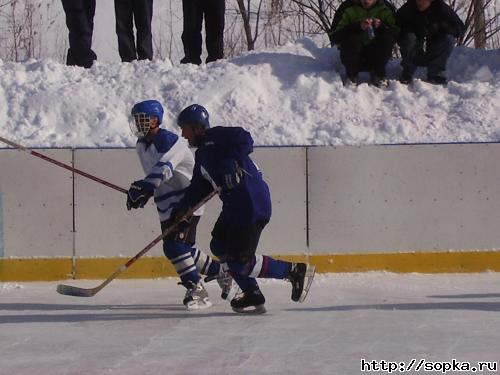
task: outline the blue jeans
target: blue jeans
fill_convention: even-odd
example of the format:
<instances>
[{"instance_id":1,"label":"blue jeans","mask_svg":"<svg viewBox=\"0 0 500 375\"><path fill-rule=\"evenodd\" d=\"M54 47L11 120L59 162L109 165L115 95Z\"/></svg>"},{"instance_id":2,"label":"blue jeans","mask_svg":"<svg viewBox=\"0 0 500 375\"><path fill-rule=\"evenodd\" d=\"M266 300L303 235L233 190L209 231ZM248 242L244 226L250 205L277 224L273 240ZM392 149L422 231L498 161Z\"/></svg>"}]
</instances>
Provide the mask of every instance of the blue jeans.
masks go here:
<instances>
[{"instance_id":1,"label":"blue jeans","mask_svg":"<svg viewBox=\"0 0 500 375\"><path fill-rule=\"evenodd\" d=\"M446 64L455 44L455 39L452 35L446 34L438 34L431 37L427 37L427 43L426 50L424 50L424 38L418 38L416 34L412 33L406 33L400 36L399 43L402 59L403 74L413 76L418 66L427 67L427 76L445 76Z\"/></svg>"}]
</instances>

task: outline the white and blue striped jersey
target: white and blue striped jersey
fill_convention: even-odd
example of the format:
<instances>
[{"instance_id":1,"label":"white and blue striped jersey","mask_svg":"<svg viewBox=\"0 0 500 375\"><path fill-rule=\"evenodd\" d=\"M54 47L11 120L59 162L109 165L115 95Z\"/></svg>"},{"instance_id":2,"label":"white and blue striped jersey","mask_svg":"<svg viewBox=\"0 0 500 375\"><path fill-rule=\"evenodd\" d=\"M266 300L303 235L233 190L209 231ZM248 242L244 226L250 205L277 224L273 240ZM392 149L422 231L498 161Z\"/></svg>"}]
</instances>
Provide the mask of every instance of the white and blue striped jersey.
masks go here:
<instances>
[{"instance_id":1,"label":"white and blue striped jersey","mask_svg":"<svg viewBox=\"0 0 500 375\"><path fill-rule=\"evenodd\" d=\"M146 175L144 180L155 186L154 195L154 199L159 215L161 221L167 220L170 216L171 209L182 197L186 188L190 183L192 177L194 164L194 157L186 142L175 134L165 129L160 129L151 142L147 142L143 137L137 141L136 148L142 167ZM195 212L197 216L203 213L204 207Z\"/></svg>"}]
</instances>

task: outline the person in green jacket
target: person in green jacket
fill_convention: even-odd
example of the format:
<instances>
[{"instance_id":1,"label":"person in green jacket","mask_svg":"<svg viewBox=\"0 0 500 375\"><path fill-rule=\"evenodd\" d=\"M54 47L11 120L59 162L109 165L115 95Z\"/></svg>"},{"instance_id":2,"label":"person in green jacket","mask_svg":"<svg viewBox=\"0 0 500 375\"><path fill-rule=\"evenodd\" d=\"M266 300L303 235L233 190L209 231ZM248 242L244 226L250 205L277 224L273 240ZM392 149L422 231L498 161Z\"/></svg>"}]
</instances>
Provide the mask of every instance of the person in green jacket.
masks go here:
<instances>
[{"instance_id":1,"label":"person in green jacket","mask_svg":"<svg viewBox=\"0 0 500 375\"><path fill-rule=\"evenodd\" d=\"M386 65L390 57L399 32L399 28L396 23L394 7L387 0L348 0L340 5L333 20L330 37L332 44L338 44L340 51L340 57L347 73L343 83L348 86L358 84L358 72L363 71L370 71L370 83L378 87L387 85L386 74Z\"/></svg>"}]
</instances>

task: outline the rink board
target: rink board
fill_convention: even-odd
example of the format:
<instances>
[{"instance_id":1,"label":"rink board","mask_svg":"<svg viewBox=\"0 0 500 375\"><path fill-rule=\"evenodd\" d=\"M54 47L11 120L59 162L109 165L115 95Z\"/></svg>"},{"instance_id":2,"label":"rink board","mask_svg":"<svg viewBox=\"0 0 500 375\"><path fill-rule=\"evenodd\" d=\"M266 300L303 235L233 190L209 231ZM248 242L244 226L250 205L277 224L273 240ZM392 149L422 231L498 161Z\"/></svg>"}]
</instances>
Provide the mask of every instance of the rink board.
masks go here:
<instances>
[{"instance_id":1,"label":"rink board","mask_svg":"<svg viewBox=\"0 0 500 375\"><path fill-rule=\"evenodd\" d=\"M309 148L309 184L310 252L352 253L408 251L437 251L500 248L500 169L497 164L500 159L500 144L445 144L439 145L375 146L358 147Z\"/></svg>"},{"instance_id":2,"label":"rink board","mask_svg":"<svg viewBox=\"0 0 500 375\"><path fill-rule=\"evenodd\" d=\"M41 159L20 151L0 149L0 193L2 197L3 238L4 248L3 257L50 257L71 256L73 247L73 203L72 172L56 166ZM39 152L70 165L72 161L72 150L36 150Z\"/></svg>"},{"instance_id":3,"label":"rink board","mask_svg":"<svg viewBox=\"0 0 500 375\"><path fill-rule=\"evenodd\" d=\"M126 195L108 187L75 174L75 256L80 257L98 256L102 257L123 256L133 256L160 234L159 218L152 198L144 209L126 211ZM306 204L305 200L306 182L305 149L273 149L257 148L254 154L254 160L261 166L272 191L273 201L273 219L262 235L260 247L271 253L278 253L279 249L287 249L287 254L302 254L306 246ZM85 171L126 189L135 180L142 179L144 175L135 151L131 149L110 149L106 150L75 150L75 167ZM206 206L206 210L199 224L197 234L197 245L202 249L209 249L212 228L219 214L221 205L220 201L216 196ZM278 166L285 171L293 171L286 180L282 174L274 173L267 174L270 165ZM147 255L158 256L163 254L161 243L151 250ZM275 237L274 233L287 233L286 236Z\"/></svg>"},{"instance_id":4,"label":"rink board","mask_svg":"<svg viewBox=\"0 0 500 375\"><path fill-rule=\"evenodd\" d=\"M499 144L449 144L445 145L422 145L343 147L257 147L252 157L261 168L270 187L273 201L273 218L262 234L259 252L290 260L307 260L315 264L320 272L354 272L376 270L399 272L478 272L487 270L500 271L500 221L498 217L500 196ZM126 211L124 193L84 178L25 153L2 149L0 153L0 249L0 281L19 280L52 280L64 278L104 278L143 248L160 233L158 216L152 200L144 210ZM78 149L74 150L40 150L45 154L101 178L126 189L132 181L142 178L143 173L134 149ZM126 277L159 277L175 275L159 244L121 276ZM210 232L220 209L220 201L215 197L208 204L198 228L198 247L209 250Z\"/></svg>"},{"instance_id":5,"label":"rink board","mask_svg":"<svg viewBox=\"0 0 500 375\"><path fill-rule=\"evenodd\" d=\"M76 225L75 242L75 256L80 257L86 257L99 256L103 257L122 256L133 256L160 233L160 226L157 212L152 198L144 209L127 211L126 204L127 194L75 174L75 221ZM123 189L128 189L133 181L145 178L136 153L134 149L105 149L101 150L85 149L77 149L75 153L75 167L114 184ZM149 254L157 256L161 255L161 246L151 250Z\"/></svg>"}]
</instances>

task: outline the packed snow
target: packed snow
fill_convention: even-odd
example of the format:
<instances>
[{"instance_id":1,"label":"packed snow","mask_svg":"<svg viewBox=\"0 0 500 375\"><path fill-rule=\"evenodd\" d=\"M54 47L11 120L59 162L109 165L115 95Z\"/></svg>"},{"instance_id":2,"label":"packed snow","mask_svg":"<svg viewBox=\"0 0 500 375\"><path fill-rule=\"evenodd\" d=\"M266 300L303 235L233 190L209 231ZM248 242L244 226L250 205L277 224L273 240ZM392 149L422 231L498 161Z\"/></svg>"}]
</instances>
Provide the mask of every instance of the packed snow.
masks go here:
<instances>
[{"instance_id":1,"label":"packed snow","mask_svg":"<svg viewBox=\"0 0 500 375\"><path fill-rule=\"evenodd\" d=\"M390 60L387 75L392 79L387 89L379 89L364 83L354 88L344 88L341 79L343 68L336 48L321 48L312 39L302 39L293 44L270 50L247 53L231 60L222 60L202 66L172 64L169 60L140 61L132 63L98 62L90 69L69 67L51 60L29 61L22 63L0 62L0 135L16 139L29 147L131 147L136 143L128 127L130 109L134 103L147 99L159 99L165 108L164 126L178 132L175 123L176 115L186 106L195 102L204 105L210 112L212 125L241 126L251 131L257 145L355 145L409 143L478 142L495 142L500 140L500 50L477 50L461 47L455 49L448 63L449 84L445 87L424 83L425 70L419 69L415 83L408 87L396 81L400 72L399 59Z\"/></svg>"}]
</instances>

